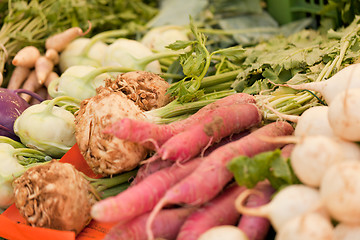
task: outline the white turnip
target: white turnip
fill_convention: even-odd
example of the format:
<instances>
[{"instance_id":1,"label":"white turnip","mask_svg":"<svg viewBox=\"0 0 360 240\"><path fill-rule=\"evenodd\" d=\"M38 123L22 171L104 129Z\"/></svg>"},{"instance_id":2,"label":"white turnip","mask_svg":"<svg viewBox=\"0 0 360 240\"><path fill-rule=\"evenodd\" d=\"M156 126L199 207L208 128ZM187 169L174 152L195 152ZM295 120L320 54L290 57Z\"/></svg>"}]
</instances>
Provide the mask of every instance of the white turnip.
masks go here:
<instances>
[{"instance_id":1,"label":"white turnip","mask_svg":"<svg viewBox=\"0 0 360 240\"><path fill-rule=\"evenodd\" d=\"M333 137L334 135L333 131L329 123L328 116L328 106L315 106L308 109L301 114L297 121L296 127L295 128L294 135L299 137L313 135L321 135L326 136Z\"/></svg>"},{"instance_id":2,"label":"white turnip","mask_svg":"<svg viewBox=\"0 0 360 240\"><path fill-rule=\"evenodd\" d=\"M360 225L352 225L341 223L340 223L336 225L334 229L334 240L360 240Z\"/></svg>"},{"instance_id":3,"label":"white turnip","mask_svg":"<svg viewBox=\"0 0 360 240\"><path fill-rule=\"evenodd\" d=\"M328 114L329 122L336 136L351 141L360 141L360 88L354 89L349 89L342 92L338 95L335 98L329 106Z\"/></svg>"},{"instance_id":4,"label":"white turnip","mask_svg":"<svg viewBox=\"0 0 360 240\"><path fill-rule=\"evenodd\" d=\"M360 163L358 159L338 163L330 167L325 173L320 186L320 195L323 203L332 218L338 221L348 224L360 224L360 207L359 203L360 195Z\"/></svg>"},{"instance_id":5,"label":"white turnip","mask_svg":"<svg viewBox=\"0 0 360 240\"><path fill-rule=\"evenodd\" d=\"M224 225L220 226L214 227L208 230L199 237L198 240L217 240L221 239L228 240L249 240L247 236L237 227L230 225Z\"/></svg>"},{"instance_id":6,"label":"white turnip","mask_svg":"<svg viewBox=\"0 0 360 240\"><path fill-rule=\"evenodd\" d=\"M292 88L301 90L305 89L315 91L320 93L328 104L331 104L336 96L343 91L347 89L360 88L360 63L356 63L344 68L327 80L319 82L315 82L307 83L296 85L285 85Z\"/></svg>"},{"instance_id":7,"label":"white turnip","mask_svg":"<svg viewBox=\"0 0 360 240\"><path fill-rule=\"evenodd\" d=\"M346 142L339 139L331 138L321 135L315 136L308 136L300 139L298 143L295 146L291 154L291 165L296 175L302 183L306 184L312 187L318 187L325 172L329 167L338 162L349 159L358 158L360 159L360 148L357 144L350 142Z\"/></svg>"},{"instance_id":8,"label":"white turnip","mask_svg":"<svg viewBox=\"0 0 360 240\"><path fill-rule=\"evenodd\" d=\"M320 196L319 192L315 189L304 185L293 185L286 187L276 194L270 203L263 205L259 207L249 208L251 207L245 207L244 202L250 194L254 193L256 194L257 192L253 190L247 190L240 194L235 203L238 211L243 214L247 215L263 217L267 217L276 231L280 230L287 222L293 218L298 216L312 209L317 208L320 204Z\"/></svg>"},{"instance_id":9,"label":"white turnip","mask_svg":"<svg viewBox=\"0 0 360 240\"><path fill-rule=\"evenodd\" d=\"M329 219L317 213L309 212L304 214L303 214L292 219L286 223L280 231L278 231L275 240L303 240L307 239L316 240L333 240L333 227Z\"/></svg>"}]
</instances>

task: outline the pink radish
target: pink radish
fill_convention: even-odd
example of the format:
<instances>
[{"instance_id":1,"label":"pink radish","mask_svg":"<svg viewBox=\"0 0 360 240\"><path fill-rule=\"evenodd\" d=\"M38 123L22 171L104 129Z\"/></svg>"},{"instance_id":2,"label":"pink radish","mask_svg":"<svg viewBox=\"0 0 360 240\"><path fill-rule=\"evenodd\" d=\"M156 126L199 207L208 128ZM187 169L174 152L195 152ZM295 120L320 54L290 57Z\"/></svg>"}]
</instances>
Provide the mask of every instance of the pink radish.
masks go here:
<instances>
[{"instance_id":1,"label":"pink radish","mask_svg":"<svg viewBox=\"0 0 360 240\"><path fill-rule=\"evenodd\" d=\"M12 90L19 89L30 73L30 69L27 67L17 66L13 71L11 77L7 86L7 90L8 89Z\"/></svg>"},{"instance_id":2,"label":"pink radish","mask_svg":"<svg viewBox=\"0 0 360 240\"><path fill-rule=\"evenodd\" d=\"M158 159L154 161L150 161L142 165L141 166L138 171L135 178L134 179L131 183L131 185L135 185L137 184L147 177L156 172L164 168L169 167L173 164L174 164L174 162L169 160L164 160Z\"/></svg>"},{"instance_id":3,"label":"pink radish","mask_svg":"<svg viewBox=\"0 0 360 240\"><path fill-rule=\"evenodd\" d=\"M329 219L318 213L313 212L309 212L295 217L286 223L280 231L278 231L275 240L303 240L307 239L316 240L333 240L333 227Z\"/></svg>"},{"instance_id":4,"label":"pink radish","mask_svg":"<svg viewBox=\"0 0 360 240\"><path fill-rule=\"evenodd\" d=\"M344 68L327 80L324 81L307 83L296 85L285 85L291 88L301 90L305 89L315 91L320 93L324 98L327 103L330 104L334 101L334 99L338 94L347 89L360 88L360 77L359 79L360 71L360 63L356 63Z\"/></svg>"},{"instance_id":5,"label":"pink radish","mask_svg":"<svg viewBox=\"0 0 360 240\"><path fill-rule=\"evenodd\" d=\"M360 141L360 87L355 89L349 89L342 92L336 96L334 100L329 106L328 116L330 125L334 131L335 135L346 140L351 141Z\"/></svg>"},{"instance_id":6,"label":"pink radish","mask_svg":"<svg viewBox=\"0 0 360 240\"><path fill-rule=\"evenodd\" d=\"M44 56L40 56L37 60L35 64L35 70L37 78L40 84L43 84L50 73L51 72L52 72L54 67L54 63L46 57Z\"/></svg>"},{"instance_id":7,"label":"pink radish","mask_svg":"<svg viewBox=\"0 0 360 240\"><path fill-rule=\"evenodd\" d=\"M184 203L192 205L198 205L206 202L215 197L232 178L233 176L226 166L233 158L240 155L253 156L258 153L275 149L284 145L280 143L274 143L262 140L262 136L273 137L292 134L293 130L292 126L288 123L279 121L266 125L237 141L225 145L215 150L208 156L203 159L200 165L192 173L170 189L166 193L156 205L153 210L149 218L147 225L147 231L149 239L153 239L151 228L152 221L160 209L167 204L174 203Z\"/></svg>"},{"instance_id":8,"label":"pink radish","mask_svg":"<svg viewBox=\"0 0 360 240\"><path fill-rule=\"evenodd\" d=\"M194 208L175 208L173 209L162 210L158 215L154 221L153 229L152 229L157 239L176 239L177 234L181 226L189 214L194 211ZM129 240L147 240L146 232L144 231L145 225L149 215L149 213L146 213L124 224L120 223L111 228L109 232L105 236L104 240L116 240L120 239Z\"/></svg>"},{"instance_id":9,"label":"pink radish","mask_svg":"<svg viewBox=\"0 0 360 240\"><path fill-rule=\"evenodd\" d=\"M40 52L36 47L32 46L27 46L23 48L13 57L12 64L16 66L20 66L28 68L32 68L34 67L37 60L40 56Z\"/></svg>"},{"instance_id":10,"label":"pink radish","mask_svg":"<svg viewBox=\"0 0 360 240\"><path fill-rule=\"evenodd\" d=\"M235 185L220 193L217 197L210 201L190 215L183 224L177 237L177 240L197 240L201 234L213 227L221 225L234 225L238 220L241 214L237 212L235 208L234 202L236 198L246 188Z\"/></svg>"},{"instance_id":11,"label":"pink radish","mask_svg":"<svg viewBox=\"0 0 360 240\"><path fill-rule=\"evenodd\" d=\"M77 37L86 35L90 30L91 28L91 24L90 24L88 29L84 32L81 28L77 27L73 27L68 29L63 32L54 35L50 37L46 40L45 45L46 49L53 49L59 52L63 51L69 43Z\"/></svg>"},{"instance_id":12,"label":"pink radish","mask_svg":"<svg viewBox=\"0 0 360 240\"><path fill-rule=\"evenodd\" d=\"M175 122L170 124L160 125L149 122L133 120L124 118L116 122L104 130L104 132L115 135L116 137L134 142L143 143L147 142L146 146L151 149L155 149L159 147L171 137L181 132L205 118L209 116L210 112L219 107L231 105L237 103L257 103L254 97L248 94L242 93L238 93L218 100L202 108L197 112L191 116L183 120Z\"/></svg>"},{"instance_id":13,"label":"pink radish","mask_svg":"<svg viewBox=\"0 0 360 240\"><path fill-rule=\"evenodd\" d=\"M278 192L272 200L268 204L257 207L251 208L245 206L244 201L251 195L249 194L257 193L257 191L250 189L245 191L237 198L236 203L237 210L244 215L248 215L262 217L267 217L270 221L275 230L278 231L290 220L295 217L298 216L311 209L314 209L320 205L321 201L319 192L315 189L308 187L304 185L291 185L284 188Z\"/></svg>"},{"instance_id":14,"label":"pink radish","mask_svg":"<svg viewBox=\"0 0 360 240\"><path fill-rule=\"evenodd\" d=\"M238 226L245 234L250 240L264 240L267 234L270 227L270 223L268 219L261 217L253 216L245 214L241 216ZM251 195L248 199L246 203L246 207L257 207L269 203L274 192L274 190L268 182L259 182L255 188L257 190L261 193L261 196L257 195Z\"/></svg>"},{"instance_id":15,"label":"pink radish","mask_svg":"<svg viewBox=\"0 0 360 240\"><path fill-rule=\"evenodd\" d=\"M129 188L125 191L114 197L110 197L99 202L94 205L91 210L91 215L95 220L103 222L124 222L144 213L151 210L168 189L189 174L200 164L201 160L200 158L188 162L180 166L174 165L156 172L149 176L144 180Z\"/></svg>"},{"instance_id":16,"label":"pink radish","mask_svg":"<svg viewBox=\"0 0 360 240\"><path fill-rule=\"evenodd\" d=\"M324 205L332 218L346 224L360 224L360 207L359 203L360 195L360 163L358 159L356 160L341 162L330 167L325 173L320 186L320 195Z\"/></svg>"},{"instance_id":17,"label":"pink radish","mask_svg":"<svg viewBox=\"0 0 360 240\"><path fill-rule=\"evenodd\" d=\"M157 152L158 155L163 159L167 159L182 162L190 159L196 156L203 151L206 147L218 142L223 138L232 134L237 133L257 125L261 122L262 116L256 105L252 104L235 104L233 105L221 107L214 109L212 114L197 124L178 134L173 136L163 144Z\"/></svg>"}]
</instances>

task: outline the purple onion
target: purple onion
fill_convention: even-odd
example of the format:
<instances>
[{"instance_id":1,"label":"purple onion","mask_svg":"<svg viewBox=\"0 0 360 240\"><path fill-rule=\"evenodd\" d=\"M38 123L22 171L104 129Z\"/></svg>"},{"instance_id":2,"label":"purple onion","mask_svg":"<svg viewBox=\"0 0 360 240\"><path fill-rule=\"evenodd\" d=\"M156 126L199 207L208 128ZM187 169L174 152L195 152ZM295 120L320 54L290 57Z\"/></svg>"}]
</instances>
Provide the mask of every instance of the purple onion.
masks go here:
<instances>
[{"instance_id":1,"label":"purple onion","mask_svg":"<svg viewBox=\"0 0 360 240\"><path fill-rule=\"evenodd\" d=\"M30 106L28 102L27 102L17 94L22 93L28 94L34 98L40 101L40 102L44 100L42 97L35 93L28 90L22 89L11 90L4 88L0 88L0 136L5 136L13 139L19 141L19 138L14 134L13 127L14 123L17 118L24 110Z\"/></svg>"}]
</instances>

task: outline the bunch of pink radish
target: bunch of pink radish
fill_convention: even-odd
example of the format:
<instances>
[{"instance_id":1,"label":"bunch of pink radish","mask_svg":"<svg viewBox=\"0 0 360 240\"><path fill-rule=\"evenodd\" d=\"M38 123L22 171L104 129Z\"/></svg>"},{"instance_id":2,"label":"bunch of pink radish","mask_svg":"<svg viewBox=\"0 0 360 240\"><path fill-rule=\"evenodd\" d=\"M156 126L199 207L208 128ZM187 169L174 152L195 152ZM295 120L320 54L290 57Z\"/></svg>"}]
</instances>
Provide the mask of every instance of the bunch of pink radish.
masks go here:
<instances>
[{"instance_id":1,"label":"bunch of pink radish","mask_svg":"<svg viewBox=\"0 0 360 240\"><path fill-rule=\"evenodd\" d=\"M281 121L262 126L262 115L256 104L254 97L243 93L239 93L221 99L201 109L187 119L164 125L159 125L132 119L122 119L105 129L104 132L122 139L140 143L149 148L154 150L155 154L142 165L131 187L114 197L108 198L97 203L92 207L91 214L94 219L101 222L117 222L104 239L152 239L156 238L175 239L198 239L202 234L206 234L202 239L210 239L207 232L221 226L230 229L229 234L241 235L245 239L264 239L270 227L269 221L262 217L241 216L235 208L235 198L246 189L233 183L233 175L227 168L227 163L238 155L253 156L261 152L273 150L282 147L284 143L270 142L263 139L293 134L293 127L288 123ZM261 205L268 202L274 190L267 182L261 182L255 188L262 192L263 196L254 196L245 204L250 207ZM223 141L232 136L232 140Z\"/></svg>"},{"instance_id":2,"label":"bunch of pink radish","mask_svg":"<svg viewBox=\"0 0 360 240\"><path fill-rule=\"evenodd\" d=\"M237 209L243 214L268 217L277 233L276 240L311 239L316 240L329 239L340 240L360 238L360 202L360 147L358 143L360 139L360 64L353 64L340 71L330 79L315 85L307 84L300 86L290 86L298 89L303 88L319 91L326 101L328 106L313 107L304 112L300 117L292 118L280 116L298 122L293 136L278 138L273 141L286 142L294 142L295 146L291 154L290 159L293 170L303 185L293 185L285 188L278 193L269 204L256 208L246 208L243 203L251 193L256 195L256 191L244 191L237 200ZM332 222L337 222L336 226Z\"/></svg>"}]
</instances>

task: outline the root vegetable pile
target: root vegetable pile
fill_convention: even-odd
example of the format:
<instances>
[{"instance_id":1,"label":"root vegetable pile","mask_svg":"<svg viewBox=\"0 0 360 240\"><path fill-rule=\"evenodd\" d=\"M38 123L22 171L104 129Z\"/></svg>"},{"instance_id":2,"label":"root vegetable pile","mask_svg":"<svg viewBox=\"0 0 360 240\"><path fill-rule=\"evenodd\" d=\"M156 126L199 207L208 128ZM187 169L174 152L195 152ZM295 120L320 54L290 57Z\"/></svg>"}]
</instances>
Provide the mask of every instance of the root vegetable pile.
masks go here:
<instances>
[{"instance_id":1,"label":"root vegetable pile","mask_svg":"<svg viewBox=\"0 0 360 240\"><path fill-rule=\"evenodd\" d=\"M308 239L317 240L335 240L359 237L360 220L360 113L360 64L355 54L359 46L360 18L356 17L353 23L337 32L329 31L326 45L323 36L307 31L285 39L279 38L248 48L237 46L221 49L211 49L204 34L198 30L190 17L189 31L177 41L168 42L167 50L153 46L156 39L143 40L151 49L139 41L126 37L130 31L120 29L101 33L90 38L84 36L91 32L91 21L87 30L73 27L53 35L45 43L44 52L33 46L25 46L13 58L14 71L8 82L8 89L0 92L9 98L1 104L13 107L0 110L4 120L0 126L0 133L22 142L19 148L28 147L40 154L36 160L45 161L28 168L19 165L34 158L27 150L20 155L13 145L4 147L18 157L19 175L0 177L0 193L14 191L6 200L7 205L13 198L16 206L28 225L80 233L92 220L112 224L104 239L172 239L183 240L226 239L266 240L270 230L274 231L276 240ZM72 165L58 161L75 143L89 168L101 179L92 179L80 172ZM39 122L46 130L40 132L33 122ZM272 46L277 39L284 50Z\"/></svg>"},{"instance_id":2,"label":"root vegetable pile","mask_svg":"<svg viewBox=\"0 0 360 240\"><path fill-rule=\"evenodd\" d=\"M90 221L90 209L96 200L95 196L92 192L91 186L75 168L71 164L61 163L54 161L48 164L31 168L20 177L14 181L15 203L21 214L30 226L44 227L62 230L73 231L78 234Z\"/></svg>"}]
</instances>

